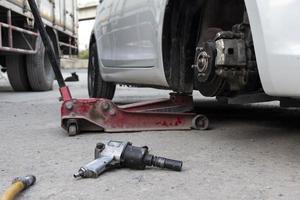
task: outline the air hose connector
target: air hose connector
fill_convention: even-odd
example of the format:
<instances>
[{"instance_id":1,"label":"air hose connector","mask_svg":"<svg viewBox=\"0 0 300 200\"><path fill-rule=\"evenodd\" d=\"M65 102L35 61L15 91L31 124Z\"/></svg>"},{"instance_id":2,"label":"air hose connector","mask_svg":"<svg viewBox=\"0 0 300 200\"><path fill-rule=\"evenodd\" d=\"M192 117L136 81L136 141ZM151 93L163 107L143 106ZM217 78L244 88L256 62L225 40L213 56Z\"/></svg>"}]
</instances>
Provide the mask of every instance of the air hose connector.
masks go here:
<instances>
[{"instance_id":1,"label":"air hose connector","mask_svg":"<svg viewBox=\"0 0 300 200\"><path fill-rule=\"evenodd\" d=\"M8 188L0 199L1 200L13 200L18 194L24 190L28 189L30 187L35 184L36 180L36 177L32 175L27 175L29 176L19 177L15 178L12 183L12 185Z\"/></svg>"}]
</instances>

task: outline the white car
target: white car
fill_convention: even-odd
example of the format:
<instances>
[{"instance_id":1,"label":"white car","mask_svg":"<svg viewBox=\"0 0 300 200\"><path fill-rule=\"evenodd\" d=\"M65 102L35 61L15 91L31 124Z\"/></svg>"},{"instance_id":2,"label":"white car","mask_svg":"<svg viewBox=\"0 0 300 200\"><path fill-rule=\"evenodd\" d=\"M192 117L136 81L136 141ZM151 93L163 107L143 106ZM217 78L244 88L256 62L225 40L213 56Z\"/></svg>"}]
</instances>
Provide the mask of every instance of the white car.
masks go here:
<instances>
[{"instance_id":1,"label":"white car","mask_svg":"<svg viewBox=\"0 0 300 200\"><path fill-rule=\"evenodd\" d=\"M90 42L90 56L88 74L89 93L91 97L113 98L116 84L125 84L129 85L171 89L180 93L191 94L195 89L207 97L221 97L230 98L244 95L265 94L264 97L288 97L296 99L300 97L300 36L300 1L296 0L102 0L98 6L95 24Z\"/></svg>"}]
</instances>

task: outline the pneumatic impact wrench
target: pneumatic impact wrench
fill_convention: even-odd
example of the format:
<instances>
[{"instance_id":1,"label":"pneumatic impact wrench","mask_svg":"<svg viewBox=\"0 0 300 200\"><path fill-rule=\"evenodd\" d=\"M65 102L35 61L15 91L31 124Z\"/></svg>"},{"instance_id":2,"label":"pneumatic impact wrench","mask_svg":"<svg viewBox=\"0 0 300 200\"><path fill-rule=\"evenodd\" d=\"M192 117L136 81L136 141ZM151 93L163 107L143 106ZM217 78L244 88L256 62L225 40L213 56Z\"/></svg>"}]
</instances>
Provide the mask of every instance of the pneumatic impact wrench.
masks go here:
<instances>
[{"instance_id":1,"label":"pneumatic impact wrench","mask_svg":"<svg viewBox=\"0 0 300 200\"><path fill-rule=\"evenodd\" d=\"M133 169L144 170L147 166L151 166L168 169L176 171L181 171L182 167L182 161L178 161L165 158L159 157L149 154L148 147L138 147L134 146L129 142L112 141L108 141L104 143L98 143L95 149L95 160L90 163L79 169L78 173L74 174L74 178L96 178L106 171L111 169L118 168L129 168Z\"/></svg>"}]
</instances>

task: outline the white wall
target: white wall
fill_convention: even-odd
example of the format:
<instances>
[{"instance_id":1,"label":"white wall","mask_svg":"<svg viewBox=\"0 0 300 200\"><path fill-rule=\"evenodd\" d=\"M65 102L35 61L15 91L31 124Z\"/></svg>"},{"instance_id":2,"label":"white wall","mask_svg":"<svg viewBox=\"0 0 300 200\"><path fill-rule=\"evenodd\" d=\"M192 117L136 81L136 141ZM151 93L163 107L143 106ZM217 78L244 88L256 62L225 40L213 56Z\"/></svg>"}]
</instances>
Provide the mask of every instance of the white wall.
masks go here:
<instances>
[{"instance_id":1,"label":"white wall","mask_svg":"<svg viewBox=\"0 0 300 200\"><path fill-rule=\"evenodd\" d=\"M78 36L79 42L79 51L85 50L88 49L90 37L94 24L94 21L96 20L89 20L87 21L83 21L79 22Z\"/></svg>"},{"instance_id":2,"label":"white wall","mask_svg":"<svg viewBox=\"0 0 300 200\"><path fill-rule=\"evenodd\" d=\"M89 21L85 21L79 22L78 38L79 40L79 51L85 50L88 49L89 41L91 32L94 24L94 20L87 20ZM78 0L78 5L83 5L87 4L88 5L92 3L99 3L99 0Z\"/></svg>"}]
</instances>

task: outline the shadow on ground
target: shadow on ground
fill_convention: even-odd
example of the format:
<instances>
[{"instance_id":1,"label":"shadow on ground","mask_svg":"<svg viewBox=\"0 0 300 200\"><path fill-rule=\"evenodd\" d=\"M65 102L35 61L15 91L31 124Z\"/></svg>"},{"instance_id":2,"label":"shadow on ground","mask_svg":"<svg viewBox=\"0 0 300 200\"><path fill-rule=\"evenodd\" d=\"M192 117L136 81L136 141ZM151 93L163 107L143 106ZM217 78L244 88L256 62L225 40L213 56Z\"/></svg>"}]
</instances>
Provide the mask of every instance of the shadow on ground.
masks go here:
<instances>
[{"instance_id":1,"label":"shadow on ground","mask_svg":"<svg viewBox=\"0 0 300 200\"><path fill-rule=\"evenodd\" d=\"M238 124L240 123L251 126L255 126L256 129L262 128L276 130L274 131L267 131L262 134L259 132L255 133L250 137L257 138L262 137L264 138L269 137L271 138L276 136L280 137L282 136L286 137L290 135L291 136L298 136L300 132L300 109L296 108L281 108L279 105L270 103L266 104L240 105L228 105L220 104L214 101L201 101L196 101L195 108L195 112L197 113L206 115L209 119L211 123L211 128L216 129L221 128L230 124Z\"/></svg>"}]
</instances>

